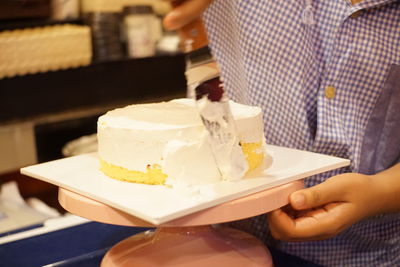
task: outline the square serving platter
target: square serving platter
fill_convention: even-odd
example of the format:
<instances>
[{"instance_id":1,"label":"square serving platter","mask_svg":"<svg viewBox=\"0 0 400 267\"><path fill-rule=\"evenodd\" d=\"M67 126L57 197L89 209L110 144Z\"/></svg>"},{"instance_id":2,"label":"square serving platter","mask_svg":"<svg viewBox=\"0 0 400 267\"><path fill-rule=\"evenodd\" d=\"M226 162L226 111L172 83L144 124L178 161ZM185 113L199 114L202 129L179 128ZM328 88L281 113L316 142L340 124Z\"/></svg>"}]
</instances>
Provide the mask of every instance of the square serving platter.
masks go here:
<instances>
[{"instance_id":1,"label":"square serving platter","mask_svg":"<svg viewBox=\"0 0 400 267\"><path fill-rule=\"evenodd\" d=\"M21 173L69 190L98 201L156 225L164 223L190 214L205 209L267 189L334 169L344 167L350 164L349 160L315 153L277 146L267 145L267 150L269 154L266 167L261 168L242 180L233 182L223 182L179 190L160 185L150 185L130 183L112 179L103 174L99 169L99 162L97 153L91 153L57 160L22 168Z\"/></svg>"}]
</instances>

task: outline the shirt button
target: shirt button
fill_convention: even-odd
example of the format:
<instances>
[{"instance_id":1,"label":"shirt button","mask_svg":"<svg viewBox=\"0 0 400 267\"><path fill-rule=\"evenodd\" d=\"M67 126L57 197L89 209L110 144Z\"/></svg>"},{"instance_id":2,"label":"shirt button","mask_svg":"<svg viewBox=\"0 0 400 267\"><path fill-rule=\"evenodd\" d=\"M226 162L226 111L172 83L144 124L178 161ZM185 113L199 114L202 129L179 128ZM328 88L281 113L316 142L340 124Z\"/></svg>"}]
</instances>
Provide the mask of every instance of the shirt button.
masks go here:
<instances>
[{"instance_id":1,"label":"shirt button","mask_svg":"<svg viewBox=\"0 0 400 267\"><path fill-rule=\"evenodd\" d=\"M325 97L328 99L333 99L335 97L336 93L336 89L332 86L327 86L325 89Z\"/></svg>"},{"instance_id":2,"label":"shirt button","mask_svg":"<svg viewBox=\"0 0 400 267\"><path fill-rule=\"evenodd\" d=\"M359 10L355 12L350 15L350 18L355 19L359 17L363 12L363 10Z\"/></svg>"}]
</instances>

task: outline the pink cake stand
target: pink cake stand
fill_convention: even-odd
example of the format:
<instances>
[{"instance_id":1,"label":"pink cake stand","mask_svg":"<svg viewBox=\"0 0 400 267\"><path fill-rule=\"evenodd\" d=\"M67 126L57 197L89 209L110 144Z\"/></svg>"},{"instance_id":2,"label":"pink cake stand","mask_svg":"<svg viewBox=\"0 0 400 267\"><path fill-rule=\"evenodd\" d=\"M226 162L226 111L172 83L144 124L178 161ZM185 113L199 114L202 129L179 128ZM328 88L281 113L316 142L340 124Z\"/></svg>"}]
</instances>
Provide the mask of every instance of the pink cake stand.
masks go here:
<instances>
[{"instance_id":1,"label":"pink cake stand","mask_svg":"<svg viewBox=\"0 0 400 267\"><path fill-rule=\"evenodd\" d=\"M273 266L271 256L267 248L256 238L246 233L227 227L217 226L216 224L242 219L266 213L287 204L289 194L304 187L302 181L296 181L276 187L235 200L156 226L124 212L94 200L62 188L59 189L59 202L67 211L94 221L118 225L142 227L156 227L155 231L147 231L128 238L120 242L108 251L102 261L101 267L127 266L166 267L204 267L221 266L238 267L249 266L260 267Z\"/></svg>"}]
</instances>

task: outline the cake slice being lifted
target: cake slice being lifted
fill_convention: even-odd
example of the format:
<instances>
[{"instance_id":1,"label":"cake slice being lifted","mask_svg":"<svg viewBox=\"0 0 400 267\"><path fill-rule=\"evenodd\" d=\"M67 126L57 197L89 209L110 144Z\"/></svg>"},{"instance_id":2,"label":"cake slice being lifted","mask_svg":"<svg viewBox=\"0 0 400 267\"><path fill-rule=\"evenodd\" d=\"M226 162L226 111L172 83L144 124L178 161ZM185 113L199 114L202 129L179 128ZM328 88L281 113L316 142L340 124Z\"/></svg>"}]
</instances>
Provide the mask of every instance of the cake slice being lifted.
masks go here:
<instances>
[{"instance_id":1,"label":"cake slice being lifted","mask_svg":"<svg viewBox=\"0 0 400 267\"><path fill-rule=\"evenodd\" d=\"M222 179L215 162L210 146L208 133L201 122L194 100L190 99L177 99L167 102L132 105L110 111L98 119L98 150L100 158L101 170L109 177L130 182L150 184L164 184L174 186L188 186L219 182ZM265 146L263 128L262 112L261 108L239 104L230 100L230 105L236 125L241 147L245 155L248 166L248 172L260 166L264 160Z\"/></svg>"}]
</instances>

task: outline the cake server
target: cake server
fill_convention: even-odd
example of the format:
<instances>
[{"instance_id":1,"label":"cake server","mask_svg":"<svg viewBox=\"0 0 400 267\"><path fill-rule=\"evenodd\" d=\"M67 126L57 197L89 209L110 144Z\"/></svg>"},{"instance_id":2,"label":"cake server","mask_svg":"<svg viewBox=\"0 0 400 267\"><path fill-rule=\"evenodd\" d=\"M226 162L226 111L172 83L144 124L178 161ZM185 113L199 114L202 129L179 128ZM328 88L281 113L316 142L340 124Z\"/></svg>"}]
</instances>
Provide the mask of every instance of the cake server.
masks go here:
<instances>
[{"instance_id":1,"label":"cake server","mask_svg":"<svg viewBox=\"0 0 400 267\"><path fill-rule=\"evenodd\" d=\"M242 178L246 173L248 169L248 164L241 148L239 139L236 131L234 119L230 109L229 100L224 91L219 77L216 77L202 82L195 87L195 96L196 102L202 122L209 133L211 149L221 175L224 180L237 180Z\"/></svg>"},{"instance_id":2,"label":"cake server","mask_svg":"<svg viewBox=\"0 0 400 267\"><path fill-rule=\"evenodd\" d=\"M209 134L208 137L213 156L223 180L237 180L242 178L249 168L244 154L241 148L239 139L236 131L235 124L229 103L229 99L224 91L223 86L220 80L220 73L216 63L207 45L208 44L206 34L201 19L199 19L184 27L180 32L180 34L187 62L186 72L188 91L188 97L194 98L202 121Z\"/></svg>"}]
</instances>

